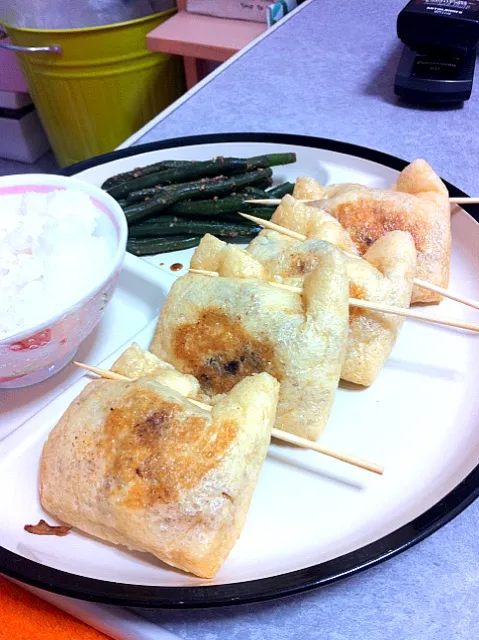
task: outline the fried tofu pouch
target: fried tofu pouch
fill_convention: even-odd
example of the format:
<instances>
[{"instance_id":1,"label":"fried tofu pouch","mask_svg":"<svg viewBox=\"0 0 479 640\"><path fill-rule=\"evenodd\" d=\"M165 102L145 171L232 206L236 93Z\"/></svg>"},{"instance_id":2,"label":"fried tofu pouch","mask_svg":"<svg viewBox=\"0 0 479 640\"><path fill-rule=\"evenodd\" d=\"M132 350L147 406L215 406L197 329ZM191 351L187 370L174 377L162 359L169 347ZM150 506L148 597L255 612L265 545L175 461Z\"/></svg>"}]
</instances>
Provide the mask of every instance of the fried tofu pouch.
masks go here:
<instances>
[{"instance_id":1,"label":"fried tofu pouch","mask_svg":"<svg viewBox=\"0 0 479 640\"><path fill-rule=\"evenodd\" d=\"M271 219L274 223L304 235L309 239L320 239L333 244L343 251L359 255L357 247L349 234L341 225L335 217L316 207L306 205L290 195L285 195L276 209ZM262 238L267 236L268 231L264 230L249 244L258 251L257 245L261 245ZM296 241L286 236L283 236L285 247Z\"/></svg>"},{"instance_id":2,"label":"fried tofu pouch","mask_svg":"<svg viewBox=\"0 0 479 640\"><path fill-rule=\"evenodd\" d=\"M321 210L321 216L327 213L336 218L350 235L361 256L381 236L392 230L401 230L411 233L417 250L417 268L416 277L445 288L449 282L451 243L450 209L448 192L444 184L426 161L419 159L410 164L401 172L396 183L388 190L376 189L354 184L343 184L324 187L317 185L318 201L311 206ZM443 298L438 294L414 285L412 303L421 302L438 302ZM274 213L272 221L282 224ZM285 225L294 230L300 231L296 226Z\"/></svg>"},{"instance_id":3,"label":"fried tofu pouch","mask_svg":"<svg viewBox=\"0 0 479 640\"><path fill-rule=\"evenodd\" d=\"M350 297L408 308L410 303L416 268L416 251L412 236L404 231L393 231L381 237L367 250L362 259L346 257ZM341 373L342 379L365 386L371 385L385 364L398 337L404 318L396 315L380 313L350 306L348 343L345 361ZM263 263L267 271L266 279L280 278L283 283L301 287L304 276L317 266L317 254L322 250L322 242L318 240L309 240L302 242L293 241L285 247L284 236L273 231L264 232L262 239L256 238L248 248L248 252Z\"/></svg>"},{"instance_id":4,"label":"fried tofu pouch","mask_svg":"<svg viewBox=\"0 0 479 640\"><path fill-rule=\"evenodd\" d=\"M212 578L221 567L241 532L269 443L276 410L279 385L275 379L265 373L244 379L214 406L211 413L196 407L178 393L152 378L144 378L131 382L100 380L89 383L68 409L50 435L43 449L40 470L40 499L45 510L66 523L101 539L136 550L150 552L165 563L204 578Z\"/></svg>"},{"instance_id":5,"label":"fried tofu pouch","mask_svg":"<svg viewBox=\"0 0 479 640\"><path fill-rule=\"evenodd\" d=\"M212 267L225 277L213 278L190 274L178 279L174 284L162 309L150 350L159 357L169 361L180 371L194 375L200 383L202 391L212 395L226 392L247 375L266 370L281 383L276 425L280 429L314 440L325 426L331 409L344 358L348 329L348 282L343 254L329 244L323 243L322 251L318 252L317 268L306 276L302 294L282 290L255 279L242 279L231 274L240 273L247 262L253 270L256 261L244 251L236 249L239 262L235 265L232 260L207 262L210 252L205 252L205 262L200 261L198 253L193 263L199 268ZM234 247L227 247L227 252L236 252ZM214 244L210 236L208 242Z\"/></svg>"},{"instance_id":6,"label":"fried tofu pouch","mask_svg":"<svg viewBox=\"0 0 479 640\"><path fill-rule=\"evenodd\" d=\"M172 365L158 358L150 352L141 348L138 344L134 343L124 351L111 367L111 371L125 376L134 379L142 377L154 377L162 384L176 391L185 397L194 398L201 398L200 386L197 380L193 376L181 373L175 369Z\"/></svg>"},{"instance_id":7,"label":"fried tofu pouch","mask_svg":"<svg viewBox=\"0 0 479 640\"><path fill-rule=\"evenodd\" d=\"M414 242L410 234L402 231L393 231L377 239L363 256L363 260L348 258L347 263L347 270L350 281L350 297L385 303L389 305L408 308L410 304L416 270L416 252ZM370 386L383 368L395 344L404 321L403 317L392 314L386 314L351 306L350 311L348 344L346 356L341 375L341 379L365 386Z\"/></svg>"},{"instance_id":8,"label":"fried tofu pouch","mask_svg":"<svg viewBox=\"0 0 479 640\"><path fill-rule=\"evenodd\" d=\"M298 177L296 180L292 195L296 200L318 200L323 198L326 188L323 186L312 177Z\"/></svg>"}]
</instances>

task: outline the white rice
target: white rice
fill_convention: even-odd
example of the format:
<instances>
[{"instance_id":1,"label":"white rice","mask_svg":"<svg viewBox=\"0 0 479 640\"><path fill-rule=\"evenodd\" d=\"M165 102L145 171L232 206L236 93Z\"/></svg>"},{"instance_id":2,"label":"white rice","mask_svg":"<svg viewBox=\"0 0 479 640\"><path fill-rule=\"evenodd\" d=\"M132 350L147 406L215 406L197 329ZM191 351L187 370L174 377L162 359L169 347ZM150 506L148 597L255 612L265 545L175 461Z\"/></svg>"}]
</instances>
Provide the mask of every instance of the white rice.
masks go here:
<instances>
[{"instance_id":1,"label":"white rice","mask_svg":"<svg viewBox=\"0 0 479 640\"><path fill-rule=\"evenodd\" d=\"M111 253L105 240L95 236L99 212L88 195L80 191L66 189L43 194L32 192L16 195L0 196L0 339L42 323L76 303L95 286L109 261Z\"/></svg>"}]
</instances>

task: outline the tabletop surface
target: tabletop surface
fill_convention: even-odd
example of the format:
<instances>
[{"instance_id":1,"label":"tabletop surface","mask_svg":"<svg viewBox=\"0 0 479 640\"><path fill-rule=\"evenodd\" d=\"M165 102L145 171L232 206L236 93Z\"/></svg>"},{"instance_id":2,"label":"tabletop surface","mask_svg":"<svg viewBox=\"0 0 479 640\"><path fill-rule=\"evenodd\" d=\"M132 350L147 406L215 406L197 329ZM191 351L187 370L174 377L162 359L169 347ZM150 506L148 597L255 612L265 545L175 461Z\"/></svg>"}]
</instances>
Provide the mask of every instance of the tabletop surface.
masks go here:
<instances>
[{"instance_id":1,"label":"tabletop surface","mask_svg":"<svg viewBox=\"0 0 479 640\"><path fill-rule=\"evenodd\" d=\"M479 119L479 86L473 89L472 98L460 108L412 108L399 103L393 92L394 76L401 49L395 33L395 20L406 0L382 0L338 3L334 0L313 0L200 88L142 135L134 144L203 133L256 131L283 132L325 137L365 145L410 160L423 156L443 177L472 195L479 195L476 154L479 149L477 126ZM272 602L219 609L190 611L135 611L188 640L281 640L291 638L337 640L471 640L479 637L479 536L479 502L475 503L448 525L412 549L368 571L321 590Z\"/></svg>"}]
</instances>

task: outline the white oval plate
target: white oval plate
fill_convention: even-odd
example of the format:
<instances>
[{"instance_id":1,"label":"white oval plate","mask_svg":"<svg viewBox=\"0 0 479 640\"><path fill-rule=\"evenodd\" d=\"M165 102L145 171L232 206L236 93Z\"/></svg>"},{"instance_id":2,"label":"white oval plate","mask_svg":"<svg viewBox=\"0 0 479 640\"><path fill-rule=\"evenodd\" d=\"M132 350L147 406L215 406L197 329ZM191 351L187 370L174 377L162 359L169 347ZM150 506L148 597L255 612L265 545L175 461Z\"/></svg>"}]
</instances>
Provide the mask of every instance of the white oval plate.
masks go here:
<instances>
[{"instance_id":1,"label":"white oval plate","mask_svg":"<svg viewBox=\"0 0 479 640\"><path fill-rule=\"evenodd\" d=\"M424 538L456 515L476 498L479 475L479 402L476 391L479 385L479 334L407 320L395 348L377 381L368 390L341 383L328 426L321 438L321 443L385 465L382 478L309 451L273 444L261 474L244 531L225 564L214 580L206 581L172 569L147 554L133 553L75 532L63 538L36 537L23 532L23 525L44 516L37 498L37 468L42 445L50 429L81 386L74 386L29 422L21 440L11 441L0 468L0 487L17 486L15 494L1 491L0 570L21 580L74 597L137 606L186 607L234 604L271 598L323 585L382 561ZM275 134L220 134L156 143L109 154L70 168L68 172L98 185L113 174L164 159L207 159L218 155L249 156L275 151L296 151L298 163L273 170L277 183L301 175L315 176L322 182L357 182L376 187L389 187L406 162L368 149L327 140ZM453 245L450 289L479 300L479 224L459 207L452 215ZM165 295L173 280L169 265L180 262L187 267L192 250L149 258L158 267L159 296ZM446 299L427 311L471 321L479 321L477 311ZM146 348L152 331L151 325L136 338ZM465 195L450 184L451 195Z\"/></svg>"}]
</instances>

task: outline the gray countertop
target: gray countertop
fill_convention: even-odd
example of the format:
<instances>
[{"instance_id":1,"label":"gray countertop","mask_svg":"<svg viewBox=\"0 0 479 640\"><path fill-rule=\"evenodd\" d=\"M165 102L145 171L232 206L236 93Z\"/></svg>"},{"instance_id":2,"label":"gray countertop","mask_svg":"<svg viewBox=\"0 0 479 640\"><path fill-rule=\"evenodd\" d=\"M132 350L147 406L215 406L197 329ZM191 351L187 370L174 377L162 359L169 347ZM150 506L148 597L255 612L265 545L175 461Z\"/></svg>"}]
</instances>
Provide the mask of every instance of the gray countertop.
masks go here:
<instances>
[{"instance_id":1,"label":"gray countertop","mask_svg":"<svg viewBox=\"0 0 479 640\"><path fill-rule=\"evenodd\" d=\"M473 195L479 195L479 182L476 171L479 140L476 130L479 119L479 87L474 88L472 98L459 109L415 109L399 104L392 90L400 48L395 33L395 19L406 0L364 0L340 3L335 0L314 0L222 71L146 132L135 144L200 133L251 131L287 132L332 138L369 146L410 160L424 156L442 176ZM281 640L290 638L340 640L466 640L479 638L479 537L479 503L474 504L440 531L407 552L371 570L324 589L273 602L220 609L189 611L141 611L137 612L188 640Z\"/></svg>"},{"instance_id":2,"label":"gray countertop","mask_svg":"<svg viewBox=\"0 0 479 640\"><path fill-rule=\"evenodd\" d=\"M138 144L173 137L203 133L253 131L285 132L332 138L372 147L410 160L424 156L443 177L475 195L479 192L475 158L479 145L476 128L479 121L479 80L473 90L473 96L462 108L444 109L425 108L415 109L401 105L393 93L394 76L401 50L395 31L397 13L406 4L405 0L360 0L345 2L334 0L314 0L233 63L142 137Z\"/></svg>"}]
</instances>

